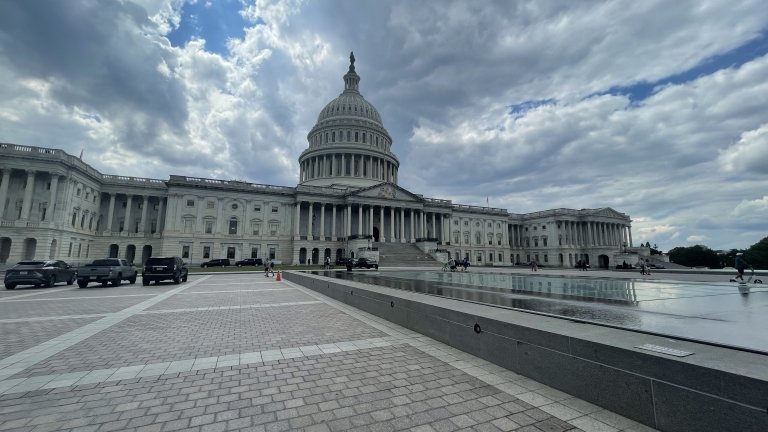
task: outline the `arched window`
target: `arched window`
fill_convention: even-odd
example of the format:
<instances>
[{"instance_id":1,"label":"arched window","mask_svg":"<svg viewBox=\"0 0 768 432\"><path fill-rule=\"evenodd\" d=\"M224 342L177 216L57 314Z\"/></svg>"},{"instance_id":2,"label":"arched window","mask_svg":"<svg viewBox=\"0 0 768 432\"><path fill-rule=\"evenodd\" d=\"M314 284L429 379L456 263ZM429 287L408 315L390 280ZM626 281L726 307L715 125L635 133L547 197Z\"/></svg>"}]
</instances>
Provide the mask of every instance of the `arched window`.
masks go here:
<instances>
[{"instance_id":1,"label":"arched window","mask_svg":"<svg viewBox=\"0 0 768 432\"><path fill-rule=\"evenodd\" d=\"M229 234L237 234L238 226L238 219L234 216L230 218L229 223Z\"/></svg>"}]
</instances>

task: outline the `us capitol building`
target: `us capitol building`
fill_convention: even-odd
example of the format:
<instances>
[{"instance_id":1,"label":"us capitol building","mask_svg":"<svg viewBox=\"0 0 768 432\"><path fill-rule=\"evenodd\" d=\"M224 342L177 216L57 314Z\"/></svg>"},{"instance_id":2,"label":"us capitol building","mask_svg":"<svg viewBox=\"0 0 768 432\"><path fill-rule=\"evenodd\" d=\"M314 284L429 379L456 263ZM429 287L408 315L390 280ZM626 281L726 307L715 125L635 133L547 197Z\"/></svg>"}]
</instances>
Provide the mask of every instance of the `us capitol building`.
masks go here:
<instances>
[{"instance_id":1,"label":"us capitol building","mask_svg":"<svg viewBox=\"0 0 768 432\"><path fill-rule=\"evenodd\" d=\"M77 264L107 256L124 258L139 265L150 256L177 255L193 265L212 258L270 258L288 264L322 263L325 258L371 256L380 258L381 266L396 265L386 257L405 256L413 252L444 262L449 254L457 259L468 257L472 265L504 266L534 260L545 266L573 267L578 260L586 260L593 267L609 267L633 257L627 253L632 244L630 216L611 209L556 209L524 214L511 213L506 209L464 205L411 192L398 185L399 160L391 149L392 141L376 108L359 93L359 80L352 55L349 70L343 77L344 91L321 110L316 123L307 135L309 147L299 156L300 174L299 185L292 187L172 175L166 180L107 175L62 150L0 143L0 270L24 259L60 259Z\"/></svg>"}]
</instances>

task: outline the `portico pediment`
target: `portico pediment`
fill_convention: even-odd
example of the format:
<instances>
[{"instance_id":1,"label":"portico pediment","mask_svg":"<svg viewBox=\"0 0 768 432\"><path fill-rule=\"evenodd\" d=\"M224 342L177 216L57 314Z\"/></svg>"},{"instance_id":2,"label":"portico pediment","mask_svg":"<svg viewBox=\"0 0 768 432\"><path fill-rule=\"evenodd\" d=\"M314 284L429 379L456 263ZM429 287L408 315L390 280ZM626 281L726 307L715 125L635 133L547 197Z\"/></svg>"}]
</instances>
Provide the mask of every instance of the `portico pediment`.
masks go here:
<instances>
[{"instance_id":1,"label":"portico pediment","mask_svg":"<svg viewBox=\"0 0 768 432\"><path fill-rule=\"evenodd\" d=\"M602 208L600 209L596 209L592 214L593 216L597 216L611 218L626 219L628 216L611 208Z\"/></svg>"},{"instance_id":2,"label":"portico pediment","mask_svg":"<svg viewBox=\"0 0 768 432\"><path fill-rule=\"evenodd\" d=\"M380 183L380 184L356 191L350 194L349 197L353 198L357 197L362 198L370 198L382 200L389 200L403 202L423 203L423 198L410 192L407 190L391 183Z\"/></svg>"}]
</instances>

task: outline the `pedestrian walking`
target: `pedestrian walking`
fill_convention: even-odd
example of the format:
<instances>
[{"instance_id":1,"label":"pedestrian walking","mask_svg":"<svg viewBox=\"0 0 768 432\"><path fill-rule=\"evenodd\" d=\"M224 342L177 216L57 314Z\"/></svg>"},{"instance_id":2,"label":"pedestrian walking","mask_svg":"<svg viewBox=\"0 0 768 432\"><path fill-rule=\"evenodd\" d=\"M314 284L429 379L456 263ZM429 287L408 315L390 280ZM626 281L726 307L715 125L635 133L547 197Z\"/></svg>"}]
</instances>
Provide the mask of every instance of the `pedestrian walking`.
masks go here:
<instances>
[{"instance_id":1,"label":"pedestrian walking","mask_svg":"<svg viewBox=\"0 0 768 432\"><path fill-rule=\"evenodd\" d=\"M748 266L747 262L743 258L743 253L738 251L735 258L735 262L734 266L737 270L737 274L734 280L737 279L744 281L743 276L745 270Z\"/></svg>"},{"instance_id":2,"label":"pedestrian walking","mask_svg":"<svg viewBox=\"0 0 768 432\"><path fill-rule=\"evenodd\" d=\"M532 260L531 263L531 269L533 272L537 272L538 270L537 262L534 260Z\"/></svg>"},{"instance_id":3,"label":"pedestrian walking","mask_svg":"<svg viewBox=\"0 0 768 432\"><path fill-rule=\"evenodd\" d=\"M264 276L267 277L273 277L274 275L273 265L274 265L272 260L268 260L265 264L265 271Z\"/></svg>"}]
</instances>

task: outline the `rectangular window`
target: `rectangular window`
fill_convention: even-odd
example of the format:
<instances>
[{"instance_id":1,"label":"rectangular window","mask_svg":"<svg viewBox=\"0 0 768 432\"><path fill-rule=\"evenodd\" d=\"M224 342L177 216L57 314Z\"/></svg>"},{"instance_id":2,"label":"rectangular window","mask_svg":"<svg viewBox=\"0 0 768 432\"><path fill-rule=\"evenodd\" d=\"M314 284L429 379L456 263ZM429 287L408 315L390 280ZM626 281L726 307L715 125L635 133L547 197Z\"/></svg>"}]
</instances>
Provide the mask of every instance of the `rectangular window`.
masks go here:
<instances>
[{"instance_id":1,"label":"rectangular window","mask_svg":"<svg viewBox=\"0 0 768 432\"><path fill-rule=\"evenodd\" d=\"M547 263L548 261L548 256L546 253L544 256L544 262Z\"/></svg>"},{"instance_id":2,"label":"rectangular window","mask_svg":"<svg viewBox=\"0 0 768 432\"><path fill-rule=\"evenodd\" d=\"M214 201L207 201L206 203L206 207L209 209L213 209L214 207Z\"/></svg>"},{"instance_id":3,"label":"rectangular window","mask_svg":"<svg viewBox=\"0 0 768 432\"><path fill-rule=\"evenodd\" d=\"M86 192L85 197L86 200L89 200L90 198L90 192Z\"/></svg>"},{"instance_id":4,"label":"rectangular window","mask_svg":"<svg viewBox=\"0 0 768 432\"><path fill-rule=\"evenodd\" d=\"M498 255L498 261L501 262L502 262L503 258L502 259L502 255L500 252Z\"/></svg>"},{"instance_id":5,"label":"rectangular window","mask_svg":"<svg viewBox=\"0 0 768 432\"><path fill-rule=\"evenodd\" d=\"M205 259L209 259L210 257L210 246L204 246L203 249L203 258Z\"/></svg>"},{"instance_id":6,"label":"rectangular window","mask_svg":"<svg viewBox=\"0 0 768 432\"><path fill-rule=\"evenodd\" d=\"M120 219L122 220L119 220L119 224L118 228L119 232L122 232L124 229L124 223L125 223L124 219Z\"/></svg>"},{"instance_id":7,"label":"rectangular window","mask_svg":"<svg viewBox=\"0 0 768 432\"><path fill-rule=\"evenodd\" d=\"M261 212L261 206L259 205L255 205L253 209L256 212Z\"/></svg>"},{"instance_id":8,"label":"rectangular window","mask_svg":"<svg viewBox=\"0 0 768 432\"><path fill-rule=\"evenodd\" d=\"M182 258L187 258L188 260L189 256L190 246L186 245L182 246Z\"/></svg>"},{"instance_id":9,"label":"rectangular window","mask_svg":"<svg viewBox=\"0 0 768 432\"><path fill-rule=\"evenodd\" d=\"M357 142L358 142L358 132L355 132L354 135L354 141Z\"/></svg>"},{"instance_id":10,"label":"rectangular window","mask_svg":"<svg viewBox=\"0 0 768 432\"><path fill-rule=\"evenodd\" d=\"M270 260L274 260L276 257L276 251L277 247L275 246L270 246L269 249L269 258Z\"/></svg>"},{"instance_id":11,"label":"rectangular window","mask_svg":"<svg viewBox=\"0 0 768 432\"><path fill-rule=\"evenodd\" d=\"M278 213L279 210L277 206L272 206L271 211L273 213Z\"/></svg>"},{"instance_id":12,"label":"rectangular window","mask_svg":"<svg viewBox=\"0 0 768 432\"><path fill-rule=\"evenodd\" d=\"M255 222L252 226L252 234L255 235L260 235L260 224L256 223Z\"/></svg>"},{"instance_id":13,"label":"rectangular window","mask_svg":"<svg viewBox=\"0 0 768 432\"><path fill-rule=\"evenodd\" d=\"M362 133L362 143L366 143L366 133Z\"/></svg>"},{"instance_id":14,"label":"rectangular window","mask_svg":"<svg viewBox=\"0 0 768 432\"><path fill-rule=\"evenodd\" d=\"M252 247L251 250L251 258L258 258L258 248L256 247Z\"/></svg>"},{"instance_id":15,"label":"rectangular window","mask_svg":"<svg viewBox=\"0 0 768 432\"><path fill-rule=\"evenodd\" d=\"M89 243L86 247L86 251L85 256L87 258L89 257L89 253L90 245Z\"/></svg>"},{"instance_id":16,"label":"rectangular window","mask_svg":"<svg viewBox=\"0 0 768 432\"><path fill-rule=\"evenodd\" d=\"M270 235L273 236L277 236L278 234L279 228L279 224L275 223L271 223L270 226Z\"/></svg>"},{"instance_id":17,"label":"rectangular window","mask_svg":"<svg viewBox=\"0 0 768 432\"><path fill-rule=\"evenodd\" d=\"M157 227L157 220L151 220L151 232L152 234L156 233Z\"/></svg>"},{"instance_id":18,"label":"rectangular window","mask_svg":"<svg viewBox=\"0 0 768 432\"><path fill-rule=\"evenodd\" d=\"M234 219L234 218L229 221L229 234L237 234L238 223L237 219Z\"/></svg>"},{"instance_id":19,"label":"rectangular window","mask_svg":"<svg viewBox=\"0 0 768 432\"><path fill-rule=\"evenodd\" d=\"M76 196L79 196L77 197L81 196L81 193L82 191L79 187L76 191Z\"/></svg>"},{"instance_id":20,"label":"rectangular window","mask_svg":"<svg viewBox=\"0 0 768 432\"><path fill-rule=\"evenodd\" d=\"M71 257L72 255L72 250L73 246L72 242L70 242L68 250L68 257Z\"/></svg>"},{"instance_id":21,"label":"rectangular window","mask_svg":"<svg viewBox=\"0 0 768 432\"><path fill-rule=\"evenodd\" d=\"M189 207L194 207L195 203L195 201L193 200L187 200L186 202L186 206Z\"/></svg>"},{"instance_id":22,"label":"rectangular window","mask_svg":"<svg viewBox=\"0 0 768 432\"><path fill-rule=\"evenodd\" d=\"M227 250L227 258L230 259L235 259L235 255L236 251L235 247L228 247Z\"/></svg>"},{"instance_id":23,"label":"rectangular window","mask_svg":"<svg viewBox=\"0 0 768 432\"><path fill-rule=\"evenodd\" d=\"M127 206L127 202L122 202L121 205L122 208L126 208Z\"/></svg>"},{"instance_id":24,"label":"rectangular window","mask_svg":"<svg viewBox=\"0 0 768 432\"><path fill-rule=\"evenodd\" d=\"M184 222L184 233L191 233L192 231L193 220L191 219L185 219Z\"/></svg>"},{"instance_id":25,"label":"rectangular window","mask_svg":"<svg viewBox=\"0 0 768 432\"><path fill-rule=\"evenodd\" d=\"M213 228L213 221L206 221L205 224L205 233L208 234L212 234Z\"/></svg>"}]
</instances>

